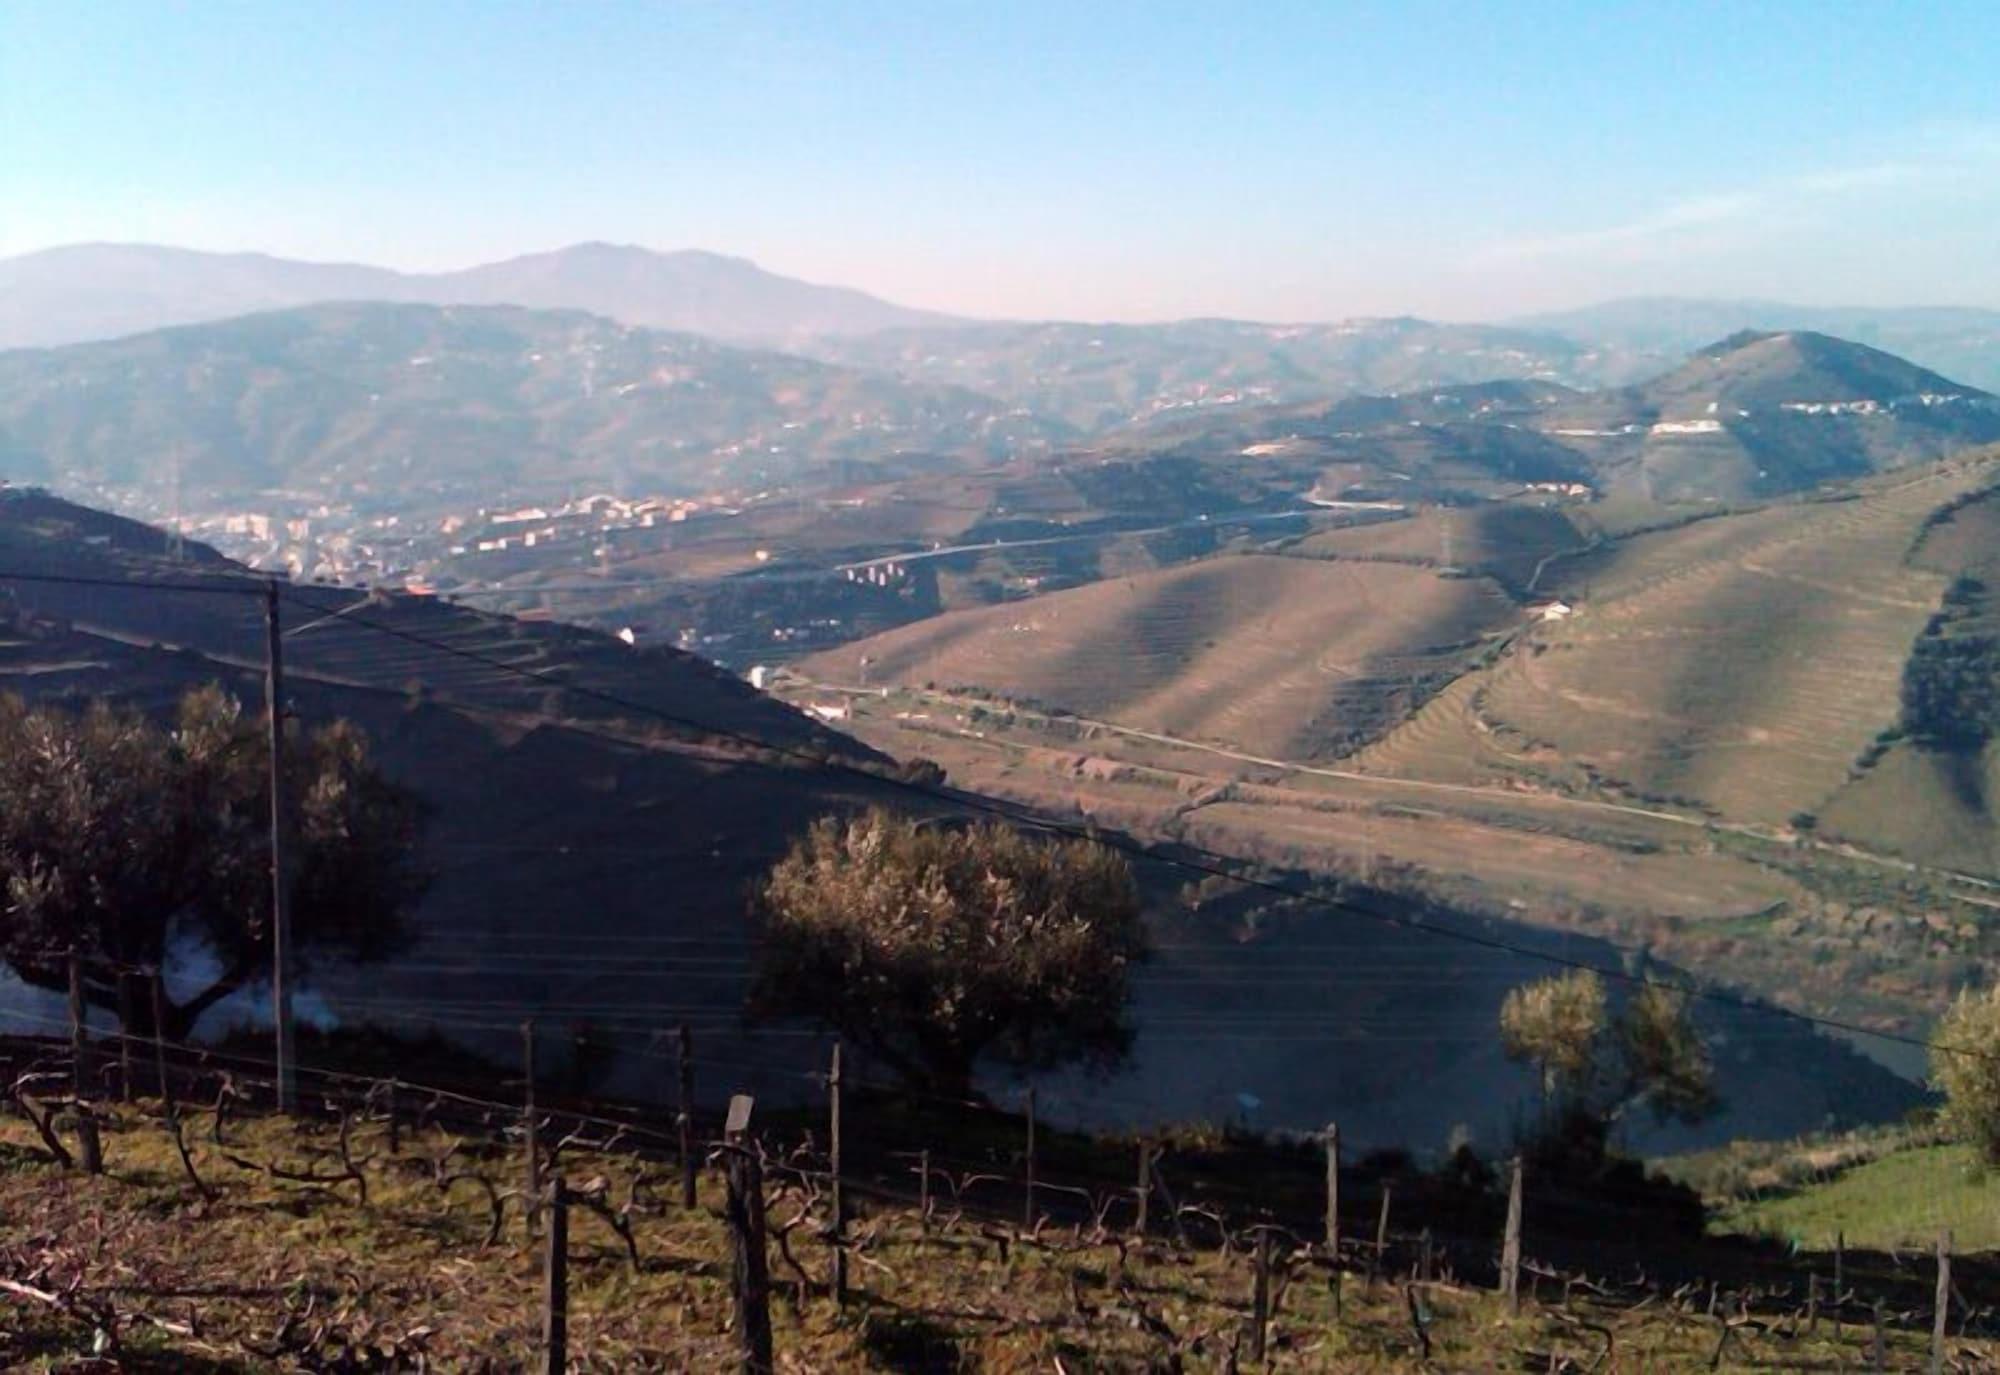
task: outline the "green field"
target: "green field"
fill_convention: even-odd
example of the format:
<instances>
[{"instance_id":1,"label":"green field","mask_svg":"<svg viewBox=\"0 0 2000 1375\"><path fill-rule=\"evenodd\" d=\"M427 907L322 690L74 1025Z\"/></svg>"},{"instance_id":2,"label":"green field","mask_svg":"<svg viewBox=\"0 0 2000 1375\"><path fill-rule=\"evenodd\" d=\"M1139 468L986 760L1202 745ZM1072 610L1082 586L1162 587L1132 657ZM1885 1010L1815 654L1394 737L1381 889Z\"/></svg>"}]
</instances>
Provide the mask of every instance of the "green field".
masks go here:
<instances>
[{"instance_id":1,"label":"green field","mask_svg":"<svg viewBox=\"0 0 2000 1375\"><path fill-rule=\"evenodd\" d=\"M1718 1210L1714 1225L1717 1231L1775 1238L1814 1251L1830 1250L1840 1235L1850 1247L1892 1251L1925 1250L1934 1245L1941 1229L1950 1229L1956 1250L1976 1253L2000 1249L2000 1178L1981 1168L1971 1147L1954 1144L1911 1147L1839 1172L1822 1183L1810 1183L1793 1190L1778 1189L1767 1196L1733 1199Z\"/></svg>"}]
</instances>

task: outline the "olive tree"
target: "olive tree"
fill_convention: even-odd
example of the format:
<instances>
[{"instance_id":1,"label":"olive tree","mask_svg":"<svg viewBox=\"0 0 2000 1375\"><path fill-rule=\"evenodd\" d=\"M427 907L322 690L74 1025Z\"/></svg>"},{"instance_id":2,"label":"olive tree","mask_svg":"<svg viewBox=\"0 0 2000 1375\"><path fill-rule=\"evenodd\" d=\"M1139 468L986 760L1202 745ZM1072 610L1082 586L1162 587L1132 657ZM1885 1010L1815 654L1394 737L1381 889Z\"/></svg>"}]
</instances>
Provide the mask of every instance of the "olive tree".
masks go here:
<instances>
[{"instance_id":1,"label":"olive tree","mask_svg":"<svg viewBox=\"0 0 2000 1375\"><path fill-rule=\"evenodd\" d=\"M1077 1062L1108 1066L1127 1054L1133 1032L1126 1018L1128 969L1145 954L1138 893L1127 863L1112 851L1092 842L1036 838L1001 823L961 826L923 823L877 809L849 819L823 818L773 868L757 892L763 939L751 999L753 1015L815 1017L876 1056L912 1084L956 1096L969 1092L975 1067L984 1060L1030 1070Z\"/></svg>"},{"instance_id":2,"label":"olive tree","mask_svg":"<svg viewBox=\"0 0 2000 1375\"><path fill-rule=\"evenodd\" d=\"M1946 1096L1942 1122L1954 1135L1972 1144L1989 1164L2000 1165L2000 985L1981 993L1962 992L1938 1024L1930 1053L1931 1083Z\"/></svg>"},{"instance_id":3,"label":"olive tree","mask_svg":"<svg viewBox=\"0 0 2000 1375\"><path fill-rule=\"evenodd\" d=\"M133 996L136 971L159 968L172 952L199 948L212 957L218 971L205 987L164 1007L166 1034L183 1039L205 1011L230 994L268 978L271 958L270 783L265 725L213 686L185 694L169 724L112 703L31 706L15 695L0 695L0 957L25 983L52 990L66 986L69 954L81 956L86 1001L114 1011L129 1030L151 1029L151 997ZM410 859L421 819L415 799L383 778L369 760L365 737L350 723L337 722L289 741L285 779L294 839L289 851L294 941L301 975L319 955L371 961L391 954L404 939L404 915L424 886Z\"/></svg>"},{"instance_id":4,"label":"olive tree","mask_svg":"<svg viewBox=\"0 0 2000 1375\"><path fill-rule=\"evenodd\" d=\"M1499 1018L1502 1046L1509 1058L1534 1066L1541 1076L1546 1114L1545 1132L1600 1151L1613 1127L1634 1107L1647 1106L1659 1121L1699 1122L1717 1110L1712 1063L1690 1015L1688 995L1653 982L1643 983L1614 1013L1601 976L1590 970L1573 970L1514 988L1503 1001Z\"/></svg>"}]
</instances>

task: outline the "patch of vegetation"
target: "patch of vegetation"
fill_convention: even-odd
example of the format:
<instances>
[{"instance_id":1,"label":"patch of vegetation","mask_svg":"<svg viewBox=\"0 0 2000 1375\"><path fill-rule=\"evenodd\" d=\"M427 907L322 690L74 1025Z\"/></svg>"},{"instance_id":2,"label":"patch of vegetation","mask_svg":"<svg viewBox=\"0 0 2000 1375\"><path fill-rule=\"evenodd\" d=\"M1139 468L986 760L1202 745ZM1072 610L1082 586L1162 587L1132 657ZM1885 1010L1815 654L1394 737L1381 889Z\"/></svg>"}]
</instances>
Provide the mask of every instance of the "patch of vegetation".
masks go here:
<instances>
[{"instance_id":1,"label":"patch of vegetation","mask_svg":"<svg viewBox=\"0 0 2000 1375\"><path fill-rule=\"evenodd\" d=\"M2000 729L2000 633L1990 627L1995 610L1988 585L1976 577L1960 576L1953 581L1907 659L1903 675L1901 728L1922 747L1959 755L1977 755Z\"/></svg>"}]
</instances>

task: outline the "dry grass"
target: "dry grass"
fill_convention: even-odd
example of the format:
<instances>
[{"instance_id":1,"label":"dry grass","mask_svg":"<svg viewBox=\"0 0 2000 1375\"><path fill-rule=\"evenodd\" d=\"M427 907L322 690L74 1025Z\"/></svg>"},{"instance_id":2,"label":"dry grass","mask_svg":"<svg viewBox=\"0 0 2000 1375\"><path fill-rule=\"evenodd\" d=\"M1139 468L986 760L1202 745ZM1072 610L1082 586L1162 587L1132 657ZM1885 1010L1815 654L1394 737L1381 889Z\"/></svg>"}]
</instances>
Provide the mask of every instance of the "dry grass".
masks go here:
<instances>
[{"instance_id":1,"label":"dry grass","mask_svg":"<svg viewBox=\"0 0 2000 1375\"><path fill-rule=\"evenodd\" d=\"M816 656L800 665L812 677L847 683L861 681L864 655L869 683L972 685L1007 698L1037 702L1152 730L1288 757L1324 757L1396 720L1441 678L1457 674L1486 636L1516 624L1519 615L1493 584L1477 579L1442 579L1429 570L1396 565L1245 556L1222 558L929 620Z\"/></svg>"},{"instance_id":2,"label":"dry grass","mask_svg":"<svg viewBox=\"0 0 2000 1375\"><path fill-rule=\"evenodd\" d=\"M0 1203L10 1224L0 1255L5 1277L62 1298L58 1305L0 1293L0 1354L9 1369L207 1371L416 1369L525 1369L538 1349L538 1262L511 1204L502 1240L487 1245L488 1210L475 1186L440 1193L429 1161L453 1143L436 1133L414 1134L391 1160L377 1125L356 1133L369 1185L365 1204L351 1185L296 1185L230 1164L200 1119L187 1126L197 1167L218 1196L203 1202L184 1177L164 1130L130 1110L106 1140L111 1174L91 1180L39 1160L21 1122L0 1126ZM1247 1334L1253 1266L1242 1251L1177 1247L1052 1226L1025 1240L989 1223L937 1221L926 1231L910 1211L884 1206L859 1217L855 1296L842 1312L823 1291L827 1252L803 1226L790 1239L809 1284L773 1247L774 1321L780 1370L1027 1371L1058 1370L1500 1371L1594 1368L1609 1342L1617 1369L1662 1370L1706 1366L1738 1308L1725 1294L1716 1318L1693 1291L1642 1302L1637 1291L1545 1290L1514 1318L1488 1293L1440 1277L1432 1284L1342 1282L1339 1316L1328 1272L1301 1259L1281 1270L1267 1362L1252 1361ZM631 1216L639 1263L594 1214L572 1213L570 1326L573 1369L712 1370L732 1367L726 1250L711 1178L692 1213L669 1203L661 1169L577 1150L564 1160L573 1183L602 1179L608 1203ZM1808 1338L1785 1301L1767 1300L1733 1328L1720 1369L1851 1369L1868 1340L1864 1329L1825 1322ZM229 1155L325 1171L334 1152L332 1128L268 1119L231 1124ZM459 1148L451 1168L484 1173L505 1189L520 1165L508 1152ZM1918 1361L1923 1341L1913 1326L1890 1331L1892 1359L1903 1369ZM786 1221L797 1208L780 1190L771 1217Z\"/></svg>"}]
</instances>

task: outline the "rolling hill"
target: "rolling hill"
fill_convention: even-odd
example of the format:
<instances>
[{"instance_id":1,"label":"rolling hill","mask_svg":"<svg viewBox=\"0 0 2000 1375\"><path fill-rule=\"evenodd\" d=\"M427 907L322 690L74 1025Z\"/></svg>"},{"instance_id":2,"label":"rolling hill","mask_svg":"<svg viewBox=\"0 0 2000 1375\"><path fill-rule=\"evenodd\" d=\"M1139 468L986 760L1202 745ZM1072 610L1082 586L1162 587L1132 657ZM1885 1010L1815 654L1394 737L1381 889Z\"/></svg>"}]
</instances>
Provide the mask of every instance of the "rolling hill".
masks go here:
<instances>
[{"instance_id":1,"label":"rolling hill","mask_svg":"<svg viewBox=\"0 0 2000 1375\"><path fill-rule=\"evenodd\" d=\"M1790 492L1930 461L1954 450L2000 440L2000 403L1991 395L1867 346L1810 332L1742 333L1707 346L1670 373L1643 384L1596 394L1553 407L1539 424L1545 432L1571 441L1590 456L1605 487L1637 490L1657 499L1742 499Z\"/></svg>"},{"instance_id":2,"label":"rolling hill","mask_svg":"<svg viewBox=\"0 0 2000 1375\"><path fill-rule=\"evenodd\" d=\"M384 767L420 795L432 815L422 859L435 879L415 917L421 940L408 956L381 967L317 969L302 1004L310 1018L443 1034L507 1056L525 1016L631 1052L600 1064L608 1086L646 1097L663 1087L647 1038L674 1021L691 1022L703 1055L732 1065L730 1085L779 1102L798 1093L823 1044L794 1026L766 1035L740 1022L753 931L744 922L744 891L814 816L877 802L910 805L910 794L873 775L883 757L680 653L640 651L577 629L487 616L423 599L300 586L285 593L289 711L306 724L344 715L365 728ZM1490 1027L1502 995L1544 967L1530 956L1459 944L1441 948L1433 927L1462 925L1453 913L1376 894L1368 919L1250 891L1185 894L1187 871L1145 858L1137 866L1160 951L1138 974L1136 1060L1124 1076L1079 1086L1057 1077L1044 1102L1095 1123L1228 1118L1254 1089L1272 1125L1311 1126L1336 1113L1355 1142L1438 1141L1458 1122L1498 1139L1529 1085L1500 1055ZM0 498L0 689L43 699L105 694L161 709L187 686L219 681L254 704L261 670L260 598L233 596L244 570L195 545L180 550L157 531L18 489ZM1847 1050L1754 1008L1716 1009L1720 1070L1741 1111L1693 1139L1893 1116L1910 1092ZM1487 594L1463 583L1422 607L1437 624L1474 617ZM1334 564L1286 560L1334 596L1348 580ZM1562 951L1615 965L1615 950L1563 939ZM748 747L721 730L777 741L809 759ZM842 756L861 771L827 772L811 760ZM1558 948L1544 932L1512 933L1530 948ZM1258 560L1240 559L1252 580L1273 576ZM959 810L949 794L929 803L939 815ZM23 995L0 982L0 1008Z\"/></svg>"},{"instance_id":3,"label":"rolling hill","mask_svg":"<svg viewBox=\"0 0 2000 1375\"><path fill-rule=\"evenodd\" d=\"M1522 329L1557 333L1632 360L1633 366L1664 370L1709 341L1742 331L1814 331L1849 339L1914 360L1922 366L1990 390L2000 390L2000 311L1968 307L1819 307L1758 300L1646 297L1609 301L1572 310L1532 315L1509 322Z\"/></svg>"},{"instance_id":4,"label":"rolling hill","mask_svg":"<svg viewBox=\"0 0 2000 1375\"><path fill-rule=\"evenodd\" d=\"M1295 537L1260 557L1227 557L909 625L801 663L816 682L888 686L882 701L856 695L857 731L879 748L936 755L966 784L1029 800L1068 797L1090 817L1258 858L1355 876L1405 892L1649 947L1685 966L1720 969L1789 1004L1917 1032L1999 947L1989 919L2000 874L2000 448L1989 447L1802 496L1747 505L1651 505L1639 499L1489 502Z\"/></svg>"},{"instance_id":5,"label":"rolling hill","mask_svg":"<svg viewBox=\"0 0 2000 1375\"><path fill-rule=\"evenodd\" d=\"M1493 584L1401 565L1245 555L1220 557L991 607L948 614L806 659L800 671L839 682L932 684L946 690L965 687L1160 733L1286 758L1326 758L1398 720L1441 680L1454 676L1489 637L1519 620L1512 605Z\"/></svg>"},{"instance_id":6,"label":"rolling hill","mask_svg":"<svg viewBox=\"0 0 2000 1375\"><path fill-rule=\"evenodd\" d=\"M850 475L908 454L981 459L1044 447L1063 431L957 388L905 384L776 353L734 349L693 335L656 333L577 313L365 303L306 307L53 350L0 353L0 461L15 478L94 490L140 489L156 500L178 484L211 504L261 492L288 493L299 506L322 500L413 511L448 500L466 508L518 497L590 490L693 491L760 483L822 469Z\"/></svg>"},{"instance_id":7,"label":"rolling hill","mask_svg":"<svg viewBox=\"0 0 2000 1375\"><path fill-rule=\"evenodd\" d=\"M697 251L662 253L632 246L589 243L452 272L409 274L363 265L310 263L258 254L220 254L143 244L80 244L0 260L0 348L58 346L288 307L339 301L389 301L434 304L501 305L588 311L637 325L748 343L777 344L805 337L947 323L945 316L899 307L853 289L815 285L763 271L747 260Z\"/></svg>"},{"instance_id":8,"label":"rolling hill","mask_svg":"<svg viewBox=\"0 0 2000 1375\"><path fill-rule=\"evenodd\" d=\"M965 386L1092 432L1165 417L1344 396L1523 378L1585 384L1629 379L1601 352L1551 334L1399 318L1289 325L1223 320L1191 320L1159 324L985 323L941 329L897 329L817 342L810 351L825 360L929 383Z\"/></svg>"},{"instance_id":9,"label":"rolling hill","mask_svg":"<svg viewBox=\"0 0 2000 1375\"><path fill-rule=\"evenodd\" d=\"M1960 449L2000 440L2000 399L1878 350L1816 333L1743 333L1712 343L1658 378L1623 386L1583 392L1544 378L1425 388L1398 395L1349 397L1309 404L1261 405L1165 419L1103 440L1105 446L1207 454L1316 456L1328 466L1330 492L1389 493L1391 482L1467 499L1502 494L1510 483L1585 481L1596 489L1659 501L1713 502L1762 499L1931 461Z\"/></svg>"}]
</instances>

